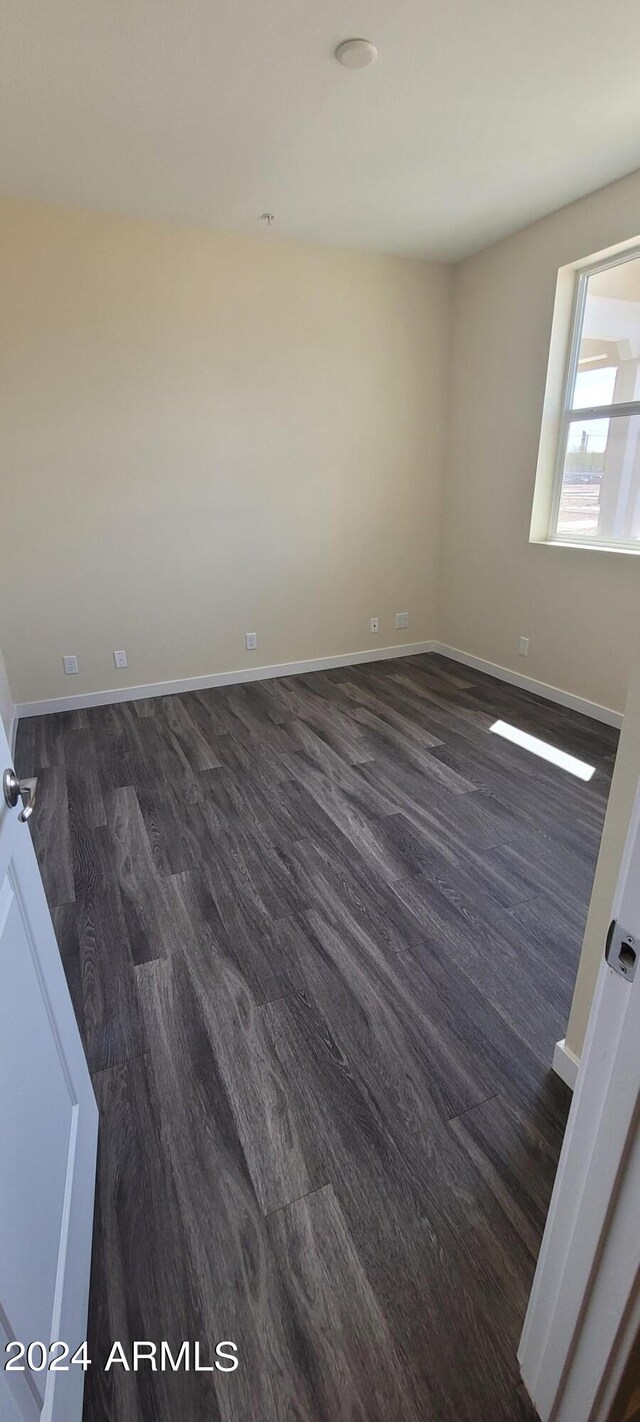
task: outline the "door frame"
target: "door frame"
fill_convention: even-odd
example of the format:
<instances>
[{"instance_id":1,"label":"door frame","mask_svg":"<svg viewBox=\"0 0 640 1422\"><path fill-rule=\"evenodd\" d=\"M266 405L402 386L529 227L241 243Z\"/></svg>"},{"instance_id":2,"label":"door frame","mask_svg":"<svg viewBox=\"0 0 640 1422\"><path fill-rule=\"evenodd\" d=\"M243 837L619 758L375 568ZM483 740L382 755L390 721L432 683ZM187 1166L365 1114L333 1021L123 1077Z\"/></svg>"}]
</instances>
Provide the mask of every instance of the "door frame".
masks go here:
<instances>
[{"instance_id":1,"label":"door frame","mask_svg":"<svg viewBox=\"0 0 640 1422\"><path fill-rule=\"evenodd\" d=\"M640 1327L640 1055L640 968L631 985L606 965L603 954L581 1063L518 1354L522 1377L542 1422L606 1422ZM640 786L639 782L612 909L612 917L635 926L640 912Z\"/></svg>"}]
</instances>

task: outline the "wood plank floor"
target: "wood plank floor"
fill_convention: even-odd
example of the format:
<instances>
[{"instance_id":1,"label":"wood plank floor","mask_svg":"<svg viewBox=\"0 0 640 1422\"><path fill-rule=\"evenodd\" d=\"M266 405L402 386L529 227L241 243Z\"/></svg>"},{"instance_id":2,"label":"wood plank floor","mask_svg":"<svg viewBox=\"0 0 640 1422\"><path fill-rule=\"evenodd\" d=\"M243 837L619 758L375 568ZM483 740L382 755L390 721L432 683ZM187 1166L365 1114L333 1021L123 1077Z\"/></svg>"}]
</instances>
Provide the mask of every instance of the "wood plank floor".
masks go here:
<instances>
[{"instance_id":1,"label":"wood plank floor","mask_svg":"<svg viewBox=\"0 0 640 1422\"><path fill-rule=\"evenodd\" d=\"M34 839L98 1099L101 1121L85 1417L94 1422L519 1422L532 1416L518 1382L515 1353L568 1109L568 1092L548 1070L554 1042L564 1033L618 735L608 728L433 655L28 720L19 725L18 773L39 776ZM236 1341L241 1365L234 1374L101 1370L110 1343L200 1340L205 1358L219 1339ZM510 722L597 766L588 784L489 733L496 717Z\"/></svg>"}]
</instances>

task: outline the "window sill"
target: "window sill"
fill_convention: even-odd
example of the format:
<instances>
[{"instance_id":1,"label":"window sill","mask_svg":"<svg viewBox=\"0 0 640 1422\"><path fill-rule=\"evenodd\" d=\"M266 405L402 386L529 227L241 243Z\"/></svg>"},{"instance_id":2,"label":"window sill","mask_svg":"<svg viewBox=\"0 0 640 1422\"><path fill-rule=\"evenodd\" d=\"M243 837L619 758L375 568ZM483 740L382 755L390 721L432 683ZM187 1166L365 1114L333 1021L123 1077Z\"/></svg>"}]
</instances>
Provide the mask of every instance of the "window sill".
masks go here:
<instances>
[{"instance_id":1,"label":"window sill","mask_svg":"<svg viewBox=\"0 0 640 1422\"><path fill-rule=\"evenodd\" d=\"M640 555L640 546L636 547L611 543L602 543L550 538L541 539L535 538L530 538L529 543L555 548L570 549L577 549L583 551L592 551L619 554L634 557Z\"/></svg>"}]
</instances>

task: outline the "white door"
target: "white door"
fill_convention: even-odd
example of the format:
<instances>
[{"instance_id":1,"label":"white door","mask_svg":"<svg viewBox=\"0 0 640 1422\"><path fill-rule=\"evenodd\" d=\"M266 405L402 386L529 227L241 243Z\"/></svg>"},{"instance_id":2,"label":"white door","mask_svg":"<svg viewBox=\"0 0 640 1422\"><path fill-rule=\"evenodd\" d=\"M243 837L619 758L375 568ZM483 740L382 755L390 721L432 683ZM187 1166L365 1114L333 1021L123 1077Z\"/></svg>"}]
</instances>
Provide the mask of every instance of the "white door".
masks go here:
<instances>
[{"instance_id":1,"label":"white door","mask_svg":"<svg viewBox=\"0 0 640 1422\"><path fill-rule=\"evenodd\" d=\"M613 938L608 956L622 971L608 965L603 958L519 1353L522 1376L543 1422L605 1422L640 1326L640 793L639 785L613 907L613 917L621 932Z\"/></svg>"},{"instance_id":2,"label":"white door","mask_svg":"<svg viewBox=\"0 0 640 1422\"><path fill-rule=\"evenodd\" d=\"M84 1373L81 1363L70 1364L70 1357L85 1338L87 1313L97 1134L97 1108L27 823L21 820L22 801L10 809L0 784L0 1351L0 1416L3 1422L81 1422ZM11 1345L13 1339L25 1345L41 1343L47 1351L43 1369L38 1348L30 1350L31 1368ZM11 763L6 737L0 721L0 779ZM50 1344L60 1341L68 1346L69 1357L59 1348L52 1351L60 1363L51 1369ZM6 1366L15 1356L16 1368Z\"/></svg>"}]
</instances>

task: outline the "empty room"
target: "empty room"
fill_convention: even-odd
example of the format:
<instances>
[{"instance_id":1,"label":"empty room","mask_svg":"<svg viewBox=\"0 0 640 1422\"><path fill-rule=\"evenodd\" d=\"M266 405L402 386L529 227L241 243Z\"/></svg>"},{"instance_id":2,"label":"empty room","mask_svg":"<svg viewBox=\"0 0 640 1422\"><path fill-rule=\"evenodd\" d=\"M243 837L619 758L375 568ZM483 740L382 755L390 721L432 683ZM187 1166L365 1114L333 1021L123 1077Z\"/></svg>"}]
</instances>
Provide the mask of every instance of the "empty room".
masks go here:
<instances>
[{"instance_id":1,"label":"empty room","mask_svg":"<svg viewBox=\"0 0 640 1422\"><path fill-rule=\"evenodd\" d=\"M288 4L4 0L0 68L1 551L0 654L0 1417L8 1422L623 1422L639 1383L640 972L640 314L640 107L637 8L514 3Z\"/></svg>"}]
</instances>

